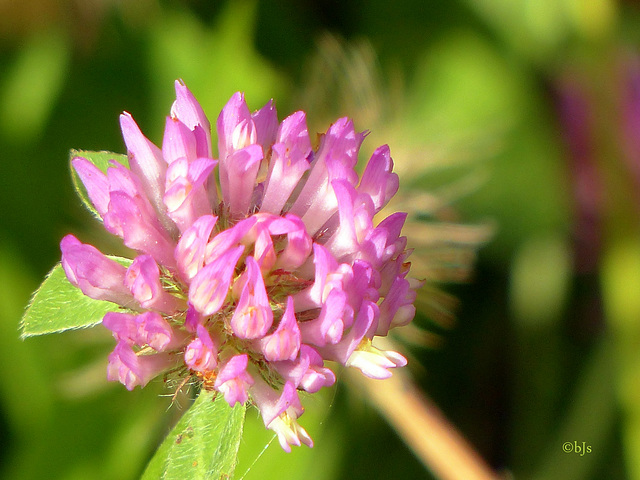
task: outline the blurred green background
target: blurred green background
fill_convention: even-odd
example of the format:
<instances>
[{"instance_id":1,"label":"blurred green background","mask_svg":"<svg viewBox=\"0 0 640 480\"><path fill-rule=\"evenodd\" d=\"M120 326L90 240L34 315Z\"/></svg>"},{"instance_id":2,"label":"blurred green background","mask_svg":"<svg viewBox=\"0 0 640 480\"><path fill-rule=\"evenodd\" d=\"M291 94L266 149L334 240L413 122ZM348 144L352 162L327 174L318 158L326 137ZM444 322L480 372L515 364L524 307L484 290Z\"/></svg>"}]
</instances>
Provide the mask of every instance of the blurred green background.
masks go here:
<instances>
[{"instance_id":1,"label":"blurred green background","mask_svg":"<svg viewBox=\"0 0 640 480\"><path fill-rule=\"evenodd\" d=\"M160 381L132 393L105 380L106 357L113 342L102 328L19 341L17 325L31 293L59 258L58 240L69 231L107 251L113 246L75 199L68 170L69 149L125 151L117 123L120 111L130 111L149 138L159 144L173 96L173 80L183 78L213 120L232 92L242 89L252 110L275 97L280 118L300 108L308 109L311 131L323 131L339 114L354 116L358 130L371 129L364 150L389 142L401 180L401 195L416 220L407 226L416 273L438 284L462 278L481 234L464 224L493 229L493 238L479 250L474 273L467 283L443 286L461 301L454 322L445 310L451 300L429 289L421 296L416 324L433 333L426 348L403 340L417 382L495 470L520 479L640 479L640 2L605 0L353 0L121 1L113 0L0 0L0 366L0 479L136 479L178 410ZM256 479L314 479L433 478L361 394L344 384L308 399L302 420L317 446L284 454L250 410L235 478ZM586 455L562 452L564 441L592 447Z\"/></svg>"}]
</instances>

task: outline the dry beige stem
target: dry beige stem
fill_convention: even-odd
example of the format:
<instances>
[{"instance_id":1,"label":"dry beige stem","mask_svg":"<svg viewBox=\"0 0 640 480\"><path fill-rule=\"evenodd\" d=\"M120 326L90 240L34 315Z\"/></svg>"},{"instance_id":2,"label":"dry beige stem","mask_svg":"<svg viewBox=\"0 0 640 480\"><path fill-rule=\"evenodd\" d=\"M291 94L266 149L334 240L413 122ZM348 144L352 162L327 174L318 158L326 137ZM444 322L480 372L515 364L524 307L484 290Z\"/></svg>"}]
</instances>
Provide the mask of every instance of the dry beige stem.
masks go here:
<instances>
[{"instance_id":1,"label":"dry beige stem","mask_svg":"<svg viewBox=\"0 0 640 480\"><path fill-rule=\"evenodd\" d=\"M405 369L396 369L391 378L382 381L366 378L358 371L345 369L350 381L357 383L360 390L366 390L366 396L393 427L422 462L427 467L441 480L495 480L502 477L493 472L456 429L443 415L432 401L421 391L416 386Z\"/></svg>"}]
</instances>

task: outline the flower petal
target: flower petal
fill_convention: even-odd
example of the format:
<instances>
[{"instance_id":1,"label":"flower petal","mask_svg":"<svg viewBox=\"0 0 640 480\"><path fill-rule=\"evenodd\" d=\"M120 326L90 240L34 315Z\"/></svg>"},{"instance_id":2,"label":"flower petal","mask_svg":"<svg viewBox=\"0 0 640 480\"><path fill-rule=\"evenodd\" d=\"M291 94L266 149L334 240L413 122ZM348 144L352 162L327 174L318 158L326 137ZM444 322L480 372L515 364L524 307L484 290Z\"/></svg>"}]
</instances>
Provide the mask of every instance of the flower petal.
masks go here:
<instances>
[{"instance_id":1,"label":"flower petal","mask_svg":"<svg viewBox=\"0 0 640 480\"><path fill-rule=\"evenodd\" d=\"M227 251L215 260L204 267L196 274L191 283L189 291L189 302L203 315L208 316L217 312L223 305L228 294L233 273L237 263L244 250L244 246L238 246Z\"/></svg>"},{"instance_id":2,"label":"flower petal","mask_svg":"<svg viewBox=\"0 0 640 480\"><path fill-rule=\"evenodd\" d=\"M269 304L269 300L259 266L253 257L248 257L245 261L246 265L244 284L236 307L230 322L231 327L234 333L238 338L247 339L254 339L263 337L267 332L271 326L273 321L273 313Z\"/></svg>"},{"instance_id":3,"label":"flower petal","mask_svg":"<svg viewBox=\"0 0 640 480\"><path fill-rule=\"evenodd\" d=\"M71 162L74 169L80 178L94 207L101 217L103 218L108 208L109 198L109 187L106 175L97 167L93 163L82 157L75 157Z\"/></svg>"},{"instance_id":4,"label":"flower petal","mask_svg":"<svg viewBox=\"0 0 640 480\"><path fill-rule=\"evenodd\" d=\"M60 246L62 254L62 266L68 279L72 284L81 289L84 294L96 300L104 300L130 307L135 305L134 299L124 283L126 267L107 257L91 245L82 243L72 235L67 235L62 239Z\"/></svg>"},{"instance_id":5,"label":"flower petal","mask_svg":"<svg viewBox=\"0 0 640 480\"><path fill-rule=\"evenodd\" d=\"M176 99L171 108L171 116L176 118L194 132L196 143L196 152L198 157L203 157L212 158L211 131L211 126L202 108L199 103L182 81L176 79L175 83Z\"/></svg>"},{"instance_id":6,"label":"flower petal","mask_svg":"<svg viewBox=\"0 0 640 480\"><path fill-rule=\"evenodd\" d=\"M247 390L254 382L253 378L247 373L248 357L246 354L232 356L223 366L220 370L213 387L225 395L225 399L232 407L237 403L243 404L247 402L248 398Z\"/></svg>"},{"instance_id":7,"label":"flower petal","mask_svg":"<svg viewBox=\"0 0 640 480\"><path fill-rule=\"evenodd\" d=\"M207 329L203 325L199 324L196 329L197 336L186 347L184 355L185 363L190 369L204 373L215 369L218 363L218 350L217 346L212 339Z\"/></svg>"},{"instance_id":8,"label":"flower petal","mask_svg":"<svg viewBox=\"0 0 640 480\"><path fill-rule=\"evenodd\" d=\"M266 360L271 361L276 361L293 360L297 357L301 342L301 333L295 316L293 299L290 295L287 299L287 303L284 314L280 321L276 330L271 334L266 336L260 340L260 346Z\"/></svg>"},{"instance_id":9,"label":"flower petal","mask_svg":"<svg viewBox=\"0 0 640 480\"><path fill-rule=\"evenodd\" d=\"M155 210L161 223L167 228L171 229L171 225L164 213L162 198L164 194L166 166L161 150L145 137L136 123L129 113L125 112L120 117L120 123L123 136L128 152L130 168L133 173L139 177L145 193Z\"/></svg>"}]
</instances>

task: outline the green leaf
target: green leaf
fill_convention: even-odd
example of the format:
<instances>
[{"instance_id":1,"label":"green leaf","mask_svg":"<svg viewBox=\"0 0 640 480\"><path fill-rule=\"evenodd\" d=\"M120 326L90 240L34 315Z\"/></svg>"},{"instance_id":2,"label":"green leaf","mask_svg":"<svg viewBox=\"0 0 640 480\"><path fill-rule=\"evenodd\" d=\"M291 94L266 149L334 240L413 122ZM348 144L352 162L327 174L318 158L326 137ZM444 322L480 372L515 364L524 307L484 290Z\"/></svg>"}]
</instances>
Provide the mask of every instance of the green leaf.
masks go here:
<instances>
[{"instance_id":1,"label":"green leaf","mask_svg":"<svg viewBox=\"0 0 640 480\"><path fill-rule=\"evenodd\" d=\"M110 165L110 161L113 160L129 168L128 158L126 155L105 151L98 151L70 150L70 161L77 157L85 158L96 166L102 171L106 173L107 169ZM87 209L96 217L100 218L88 195L85 187L72 165L70 165L71 174L72 178L72 182L78 195Z\"/></svg>"},{"instance_id":2,"label":"green leaf","mask_svg":"<svg viewBox=\"0 0 640 480\"><path fill-rule=\"evenodd\" d=\"M84 295L80 289L72 285L68 280L60 263L58 263L47 276L32 298L21 321L22 338L45 334L61 332L66 330L84 328L93 326L101 322L103 316L108 312L121 310L120 306L111 302L95 300ZM120 258L110 257L124 264L130 264L131 260Z\"/></svg>"},{"instance_id":3,"label":"green leaf","mask_svg":"<svg viewBox=\"0 0 640 480\"><path fill-rule=\"evenodd\" d=\"M211 479L216 480L232 478L236 463L236 459L244 424L245 406L236 404L232 409L220 394L215 400L213 393L203 390L189 410L184 415L163 442L145 470L142 480L198 480Z\"/></svg>"}]
</instances>

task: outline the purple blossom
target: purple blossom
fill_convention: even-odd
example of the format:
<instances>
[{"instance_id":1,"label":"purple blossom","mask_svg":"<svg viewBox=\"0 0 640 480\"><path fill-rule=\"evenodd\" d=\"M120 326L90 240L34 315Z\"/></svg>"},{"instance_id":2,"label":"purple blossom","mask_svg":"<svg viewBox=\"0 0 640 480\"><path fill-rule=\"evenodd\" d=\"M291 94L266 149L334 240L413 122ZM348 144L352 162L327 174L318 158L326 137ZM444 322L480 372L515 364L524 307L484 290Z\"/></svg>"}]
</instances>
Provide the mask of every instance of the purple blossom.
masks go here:
<instances>
[{"instance_id":1,"label":"purple blossom","mask_svg":"<svg viewBox=\"0 0 640 480\"><path fill-rule=\"evenodd\" d=\"M275 331L271 334L262 337L260 341L260 347L264 355L265 359L271 362L287 360L294 360L297 356L300 348L301 340L301 335L299 326L294 313L294 303L292 297L288 297L285 311Z\"/></svg>"},{"instance_id":2,"label":"purple blossom","mask_svg":"<svg viewBox=\"0 0 640 480\"><path fill-rule=\"evenodd\" d=\"M191 341L186 347L184 356L186 365L192 370L203 373L212 371L216 368L218 361L218 348L214 343L207 329L203 325L199 324L196 329L196 338Z\"/></svg>"},{"instance_id":3,"label":"purple blossom","mask_svg":"<svg viewBox=\"0 0 640 480\"><path fill-rule=\"evenodd\" d=\"M124 282L131 292L133 296L140 304L144 308L158 311L169 314L179 309L184 304L180 300L163 289L160 278L160 271L154 259L149 255L140 255L134 259L133 263L129 267L126 272Z\"/></svg>"},{"instance_id":4,"label":"purple blossom","mask_svg":"<svg viewBox=\"0 0 640 480\"><path fill-rule=\"evenodd\" d=\"M252 257L247 257L246 261L245 280L239 279L244 285L235 309L230 321L231 328L236 337L244 339L252 339L264 337L272 325L273 315L261 272L257 263Z\"/></svg>"},{"instance_id":5,"label":"purple blossom","mask_svg":"<svg viewBox=\"0 0 640 480\"><path fill-rule=\"evenodd\" d=\"M248 357L246 354L232 356L221 368L215 380L214 387L225 396L225 400L232 406L236 403L240 403L244 404L248 399L247 389L254 383L252 376L247 373Z\"/></svg>"},{"instance_id":6,"label":"purple blossom","mask_svg":"<svg viewBox=\"0 0 640 480\"><path fill-rule=\"evenodd\" d=\"M160 314L150 311L139 314L131 314L119 312L110 312L105 315L102 322L105 327L112 331L114 338L120 342L141 347L147 346L158 352L168 350L179 347L183 344L185 336L181 331L175 328L164 319Z\"/></svg>"},{"instance_id":7,"label":"purple blossom","mask_svg":"<svg viewBox=\"0 0 640 480\"><path fill-rule=\"evenodd\" d=\"M310 437L297 421L304 411L297 392L314 393L335 383L336 376L324 362L328 360L355 367L371 378L385 378L407 362L399 353L375 348L373 339L410 322L415 314L414 301L420 282L408 277L406 238L400 235L407 214L395 213L378 223L373 219L399 188L388 146L376 148L360 178L354 169L365 134L357 131L349 118L338 119L321 138L317 150L313 150L304 112L295 112L279 123L273 101L252 114L240 92L233 95L216 121L218 158L213 158L211 126L197 100L182 82L176 82L176 100L167 119L161 149L148 140L128 112L119 117L131 169L114 162L104 173L82 156L71 161L107 231L121 237L125 245L138 253L128 268L68 234L61 242L62 264L69 280L91 298L119 303L123 310L105 315L103 321L118 343L109 358L108 379L120 381L130 390L169 370L201 379L203 388L221 392L229 404L252 402L260 410L265 426L277 433L282 448L289 452L292 445L314 445Z\"/></svg>"},{"instance_id":8,"label":"purple blossom","mask_svg":"<svg viewBox=\"0 0 640 480\"><path fill-rule=\"evenodd\" d=\"M281 446L287 453L291 451L290 445L299 446L303 443L312 448L314 442L304 429L297 422L297 418L304 412L295 386L290 382L285 383L282 391L276 391L269 386L261 378L256 380L253 390L253 399L261 413L265 426L276 433Z\"/></svg>"},{"instance_id":9,"label":"purple blossom","mask_svg":"<svg viewBox=\"0 0 640 480\"><path fill-rule=\"evenodd\" d=\"M109 362L107 372L107 379L111 381L118 381L124 385L128 390L132 390L138 385L143 387L153 378L175 365L175 360L170 353L147 355L138 355L127 342L119 342L116 346L114 350L109 356Z\"/></svg>"},{"instance_id":10,"label":"purple blossom","mask_svg":"<svg viewBox=\"0 0 640 480\"><path fill-rule=\"evenodd\" d=\"M239 258L243 254L244 247L240 245L232 249L228 250L213 261L202 268L192 280L189 291L189 300L198 312L205 316L209 316L219 311L226 301L231 284L234 271Z\"/></svg>"},{"instance_id":11,"label":"purple blossom","mask_svg":"<svg viewBox=\"0 0 640 480\"><path fill-rule=\"evenodd\" d=\"M93 246L81 243L74 235L67 235L62 240L60 245L62 253L62 266L70 282L75 286L81 289L85 295L97 300L105 300L124 306L132 306L134 299L131 293L124 283L126 268L114 260L108 258Z\"/></svg>"},{"instance_id":12,"label":"purple blossom","mask_svg":"<svg viewBox=\"0 0 640 480\"><path fill-rule=\"evenodd\" d=\"M282 376L287 381L291 382L298 388L306 391L310 393L315 393L325 386L330 386L334 384L336 379L334 373L328 368L324 366L324 362L322 356L313 348L306 344L301 344L298 357L293 361L274 362L274 367Z\"/></svg>"},{"instance_id":13,"label":"purple blossom","mask_svg":"<svg viewBox=\"0 0 640 480\"><path fill-rule=\"evenodd\" d=\"M405 358L396 352L380 350L372 346L369 339L366 339L349 357L344 365L349 366L353 366L360 369L365 376L376 379L385 379L392 375L388 369L405 366L407 362Z\"/></svg>"}]
</instances>

